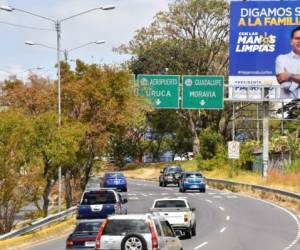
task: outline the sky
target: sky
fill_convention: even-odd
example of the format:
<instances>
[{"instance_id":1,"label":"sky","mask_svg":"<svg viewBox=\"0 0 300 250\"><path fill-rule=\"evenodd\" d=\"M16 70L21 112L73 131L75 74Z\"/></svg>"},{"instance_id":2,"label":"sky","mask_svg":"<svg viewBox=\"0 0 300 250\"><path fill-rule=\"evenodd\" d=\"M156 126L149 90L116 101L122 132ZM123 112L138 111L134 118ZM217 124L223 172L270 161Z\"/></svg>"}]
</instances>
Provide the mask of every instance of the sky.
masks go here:
<instances>
[{"instance_id":1,"label":"sky","mask_svg":"<svg viewBox=\"0 0 300 250\"><path fill-rule=\"evenodd\" d=\"M87 63L110 64L120 63L131 57L128 55L121 55L112 51L112 48L128 43L133 37L136 30L151 24L153 18L157 12L167 10L169 4L174 2L174 0L0 0L0 6L7 5L57 20L63 19L86 10L106 5L114 5L116 9L108 11L98 10L67 20L62 23L62 29L61 48L67 50L87 43L99 40L106 40L105 44L98 45L94 44L69 52L69 60L78 58ZM0 81L8 77L10 72L17 75L19 79L25 80L28 72L22 73L30 68L34 72L44 76L55 77L55 70L54 66L57 59L56 51L39 46L31 46L25 45L25 41L29 41L53 47L56 47L56 34L54 26L52 22L17 11L9 12L0 10ZM4 23L15 24L37 28L39 29L31 29L11 26ZM43 67L43 69L36 70L37 67Z\"/></svg>"}]
</instances>

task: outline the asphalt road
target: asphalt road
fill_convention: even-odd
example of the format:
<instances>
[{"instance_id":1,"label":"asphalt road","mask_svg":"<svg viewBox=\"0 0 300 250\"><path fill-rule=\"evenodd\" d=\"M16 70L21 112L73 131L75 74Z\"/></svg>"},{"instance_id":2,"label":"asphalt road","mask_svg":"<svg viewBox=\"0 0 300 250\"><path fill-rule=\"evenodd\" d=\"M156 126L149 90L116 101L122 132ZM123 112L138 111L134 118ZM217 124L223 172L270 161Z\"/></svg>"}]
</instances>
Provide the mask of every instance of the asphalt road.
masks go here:
<instances>
[{"instance_id":1,"label":"asphalt road","mask_svg":"<svg viewBox=\"0 0 300 250\"><path fill-rule=\"evenodd\" d=\"M300 250L300 223L298 218L287 210L266 202L243 196L226 191L220 191L208 188L206 194L193 192L179 193L177 187L168 187L164 188L158 187L158 183L147 181L128 181L128 209L129 213L137 213L146 212L151 206L154 199L166 197L186 197L189 201L192 207L196 207L197 227L197 235L191 239L182 240L184 250L222 250ZM66 236L62 236L61 238L49 241L38 246L27 248L31 250L57 250L64 249Z\"/></svg>"}]
</instances>

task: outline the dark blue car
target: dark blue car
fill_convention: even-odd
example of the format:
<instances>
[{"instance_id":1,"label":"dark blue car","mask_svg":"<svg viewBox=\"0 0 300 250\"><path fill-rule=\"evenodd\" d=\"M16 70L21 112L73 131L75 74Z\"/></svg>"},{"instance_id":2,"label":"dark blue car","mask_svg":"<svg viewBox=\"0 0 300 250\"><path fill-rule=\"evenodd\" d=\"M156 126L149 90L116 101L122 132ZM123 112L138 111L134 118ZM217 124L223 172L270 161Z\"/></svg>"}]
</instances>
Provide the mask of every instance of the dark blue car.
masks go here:
<instances>
[{"instance_id":1,"label":"dark blue car","mask_svg":"<svg viewBox=\"0 0 300 250\"><path fill-rule=\"evenodd\" d=\"M96 219L98 220L84 220L78 221L78 222L74 230L68 237L66 241L66 249L95 249L95 241L100 227L103 221L104 220L100 220Z\"/></svg>"},{"instance_id":2,"label":"dark blue car","mask_svg":"<svg viewBox=\"0 0 300 250\"><path fill-rule=\"evenodd\" d=\"M205 192L206 190L206 186L205 179L200 172L183 172L181 175L179 185L179 190L180 192L184 192L187 190L198 190L201 192Z\"/></svg>"},{"instance_id":3,"label":"dark blue car","mask_svg":"<svg viewBox=\"0 0 300 250\"><path fill-rule=\"evenodd\" d=\"M102 184L103 187L106 188L114 188L122 191L123 192L127 192L127 182L125 176L120 172L106 172L103 177Z\"/></svg>"},{"instance_id":4,"label":"dark blue car","mask_svg":"<svg viewBox=\"0 0 300 250\"><path fill-rule=\"evenodd\" d=\"M127 214L127 208L125 203L127 203L127 199L125 199L118 193L114 190L106 189L100 189L102 188L94 190L87 190L83 193L80 204L77 211L77 219L105 219L108 215L115 214Z\"/></svg>"}]
</instances>

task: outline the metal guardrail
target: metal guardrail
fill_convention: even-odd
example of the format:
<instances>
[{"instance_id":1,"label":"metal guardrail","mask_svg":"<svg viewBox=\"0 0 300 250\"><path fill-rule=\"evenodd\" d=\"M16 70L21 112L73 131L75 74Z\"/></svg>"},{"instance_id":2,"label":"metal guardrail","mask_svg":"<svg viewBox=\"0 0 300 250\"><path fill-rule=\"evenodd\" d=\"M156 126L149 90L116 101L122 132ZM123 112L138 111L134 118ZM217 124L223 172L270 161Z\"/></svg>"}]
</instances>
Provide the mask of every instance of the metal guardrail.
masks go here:
<instances>
[{"instance_id":1,"label":"metal guardrail","mask_svg":"<svg viewBox=\"0 0 300 250\"><path fill-rule=\"evenodd\" d=\"M214 183L232 186L238 186L254 190L258 190L267 192L275 194L280 195L300 201L300 194L298 193L290 192L278 189L271 188L263 186L257 185L248 184L244 183L240 183L221 179L213 179L207 178L207 183Z\"/></svg>"},{"instance_id":2,"label":"metal guardrail","mask_svg":"<svg viewBox=\"0 0 300 250\"><path fill-rule=\"evenodd\" d=\"M74 213L75 213L77 207L75 206L59 213L48 216L42 219L38 220L34 222L29 225L19 229L17 229L6 234L0 236L0 240L2 240L22 235L33 231L41 228L48 225L49 224L67 217Z\"/></svg>"}]
</instances>

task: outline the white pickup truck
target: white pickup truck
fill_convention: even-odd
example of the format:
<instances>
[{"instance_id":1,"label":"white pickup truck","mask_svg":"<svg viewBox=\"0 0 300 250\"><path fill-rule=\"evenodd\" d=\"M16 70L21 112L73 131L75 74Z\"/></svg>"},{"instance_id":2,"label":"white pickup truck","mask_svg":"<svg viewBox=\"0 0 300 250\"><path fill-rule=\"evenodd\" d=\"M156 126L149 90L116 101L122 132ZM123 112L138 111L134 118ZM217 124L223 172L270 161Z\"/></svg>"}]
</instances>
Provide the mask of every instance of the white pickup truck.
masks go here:
<instances>
[{"instance_id":1,"label":"white pickup truck","mask_svg":"<svg viewBox=\"0 0 300 250\"><path fill-rule=\"evenodd\" d=\"M166 218L173 228L176 233L176 235L183 236L183 235L187 238L191 238L191 236L195 236L196 234L195 208L191 208L189 204L186 199L159 199L155 200L151 209L149 210L153 213L158 213Z\"/></svg>"}]
</instances>

